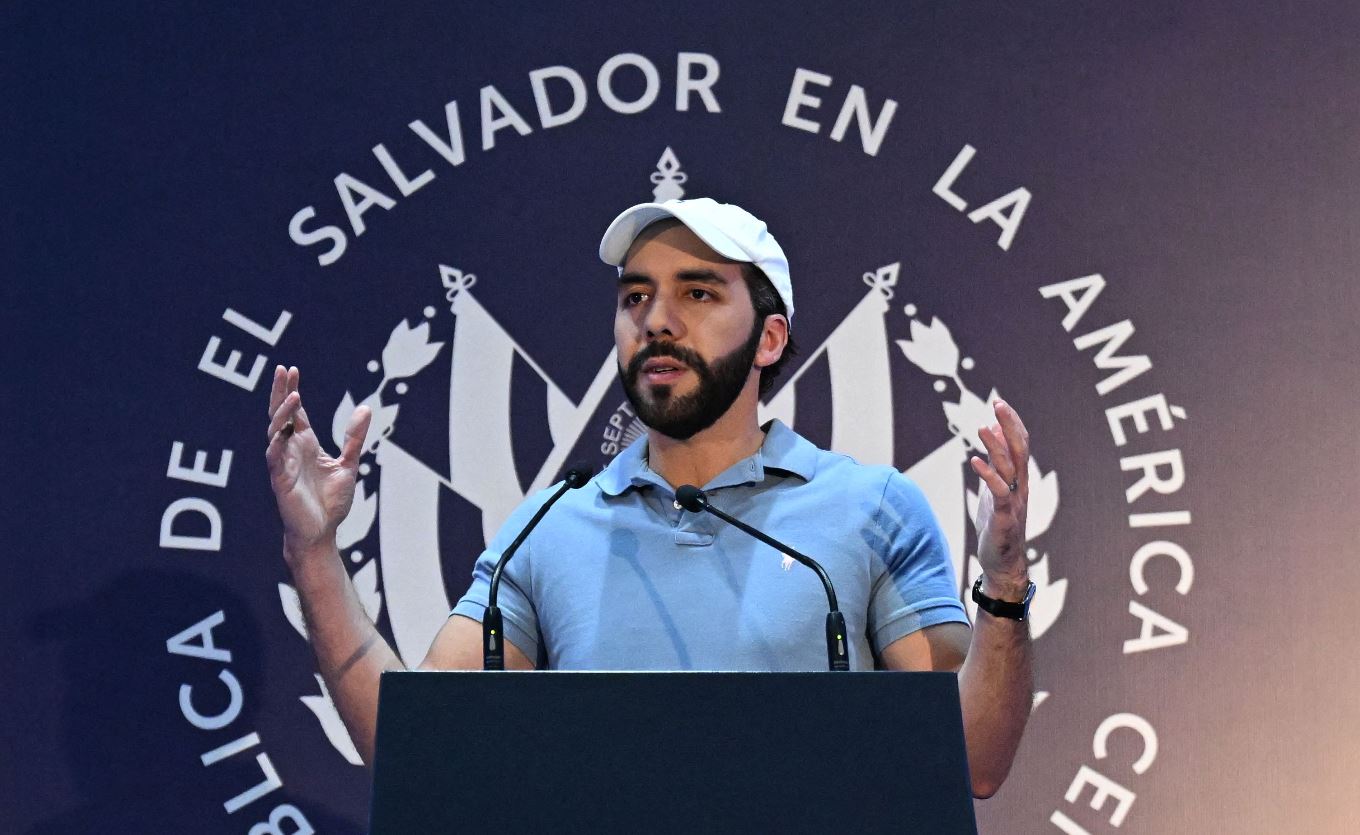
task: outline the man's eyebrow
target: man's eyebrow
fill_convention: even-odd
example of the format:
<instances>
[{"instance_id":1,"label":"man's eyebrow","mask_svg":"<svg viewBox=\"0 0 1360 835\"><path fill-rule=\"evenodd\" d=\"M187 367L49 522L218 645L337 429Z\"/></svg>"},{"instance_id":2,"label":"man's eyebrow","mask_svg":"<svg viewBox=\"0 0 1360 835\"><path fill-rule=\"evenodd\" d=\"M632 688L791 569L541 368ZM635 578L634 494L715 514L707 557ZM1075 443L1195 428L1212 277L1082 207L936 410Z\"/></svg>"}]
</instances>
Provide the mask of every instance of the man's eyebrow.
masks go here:
<instances>
[{"instance_id":1,"label":"man's eyebrow","mask_svg":"<svg viewBox=\"0 0 1360 835\"><path fill-rule=\"evenodd\" d=\"M683 271L677 274L679 280L706 283L721 286L726 286L729 282L725 277L715 271L706 269L694 269Z\"/></svg>"},{"instance_id":2,"label":"man's eyebrow","mask_svg":"<svg viewBox=\"0 0 1360 835\"><path fill-rule=\"evenodd\" d=\"M680 281L703 283L721 287L728 286L729 280L716 271L700 268L679 271L676 275ZM644 273L628 272L620 276L618 282L621 287L626 286L644 284L649 286L655 284L654 278Z\"/></svg>"}]
</instances>

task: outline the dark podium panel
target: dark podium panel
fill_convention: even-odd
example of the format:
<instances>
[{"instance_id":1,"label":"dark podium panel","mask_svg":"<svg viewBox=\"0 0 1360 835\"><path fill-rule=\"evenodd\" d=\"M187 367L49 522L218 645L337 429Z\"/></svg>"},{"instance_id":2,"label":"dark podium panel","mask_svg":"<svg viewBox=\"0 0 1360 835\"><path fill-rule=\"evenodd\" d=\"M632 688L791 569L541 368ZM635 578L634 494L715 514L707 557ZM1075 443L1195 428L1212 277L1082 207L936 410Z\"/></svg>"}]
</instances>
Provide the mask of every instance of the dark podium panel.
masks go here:
<instances>
[{"instance_id":1,"label":"dark podium panel","mask_svg":"<svg viewBox=\"0 0 1360 835\"><path fill-rule=\"evenodd\" d=\"M371 823L373 833L466 832L871 832L976 833L964 748L956 675L948 673L773 673L389 672L382 678Z\"/></svg>"}]
</instances>

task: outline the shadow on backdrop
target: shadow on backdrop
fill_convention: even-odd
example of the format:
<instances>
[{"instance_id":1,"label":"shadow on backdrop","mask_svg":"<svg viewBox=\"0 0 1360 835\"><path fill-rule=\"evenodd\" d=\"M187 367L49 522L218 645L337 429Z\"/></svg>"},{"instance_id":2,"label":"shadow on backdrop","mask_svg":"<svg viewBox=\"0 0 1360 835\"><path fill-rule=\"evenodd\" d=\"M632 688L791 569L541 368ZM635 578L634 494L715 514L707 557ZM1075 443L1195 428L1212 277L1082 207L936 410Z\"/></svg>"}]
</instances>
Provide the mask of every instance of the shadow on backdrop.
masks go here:
<instances>
[{"instance_id":1,"label":"shadow on backdrop","mask_svg":"<svg viewBox=\"0 0 1360 835\"><path fill-rule=\"evenodd\" d=\"M265 780L255 756L267 749L260 744L204 766L201 756L255 731L256 704L264 685L258 648L263 644L260 630L243 598L223 585L181 572L143 570L127 572L71 607L46 611L29 620L27 638L35 648L59 654L64 685L60 691L61 739L73 795L71 807L45 812L51 816L29 829L31 835L80 832L242 832L268 817L278 805L293 802L284 786L229 814L222 805ZM166 639L202 621L221 609L226 618L210 630L214 646L233 652L229 662L169 653ZM191 706L205 717L231 718L222 728L203 730L190 723L180 709L180 684L191 685ZM352 823L323 815L310 805L300 806L312 828L322 832L357 831ZM240 683L240 709L233 708L231 692L219 676L224 669ZM287 833L299 829L285 820L280 828ZM201 635L187 642L202 647Z\"/></svg>"}]
</instances>

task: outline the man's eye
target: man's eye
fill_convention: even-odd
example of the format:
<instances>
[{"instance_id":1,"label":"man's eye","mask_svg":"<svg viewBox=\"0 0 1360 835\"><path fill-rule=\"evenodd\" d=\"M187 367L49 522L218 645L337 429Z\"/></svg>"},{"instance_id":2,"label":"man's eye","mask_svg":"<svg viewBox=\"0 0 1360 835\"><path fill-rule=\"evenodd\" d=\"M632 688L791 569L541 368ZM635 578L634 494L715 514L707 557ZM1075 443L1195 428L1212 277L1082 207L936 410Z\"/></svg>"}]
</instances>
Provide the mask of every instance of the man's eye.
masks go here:
<instances>
[{"instance_id":1,"label":"man's eye","mask_svg":"<svg viewBox=\"0 0 1360 835\"><path fill-rule=\"evenodd\" d=\"M696 300L703 300L712 298L712 294L707 290L699 288L694 288L689 291L689 295Z\"/></svg>"},{"instance_id":2,"label":"man's eye","mask_svg":"<svg viewBox=\"0 0 1360 835\"><path fill-rule=\"evenodd\" d=\"M644 300L645 294L641 292L632 292L624 295L624 306L629 307L639 304Z\"/></svg>"}]
</instances>

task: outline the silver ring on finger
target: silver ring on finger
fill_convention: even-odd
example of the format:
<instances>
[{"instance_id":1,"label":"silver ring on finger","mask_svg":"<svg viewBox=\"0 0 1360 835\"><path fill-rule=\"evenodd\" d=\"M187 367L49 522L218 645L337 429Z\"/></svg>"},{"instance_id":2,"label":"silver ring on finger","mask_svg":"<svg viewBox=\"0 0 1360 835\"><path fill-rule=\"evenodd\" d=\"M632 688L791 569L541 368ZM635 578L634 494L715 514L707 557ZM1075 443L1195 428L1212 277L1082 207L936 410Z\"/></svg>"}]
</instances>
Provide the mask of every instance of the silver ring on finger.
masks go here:
<instances>
[{"instance_id":1,"label":"silver ring on finger","mask_svg":"<svg viewBox=\"0 0 1360 835\"><path fill-rule=\"evenodd\" d=\"M1008 484L1009 491L1013 493L1018 490L1018 478L1012 478Z\"/></svg>"}]
</instances>

